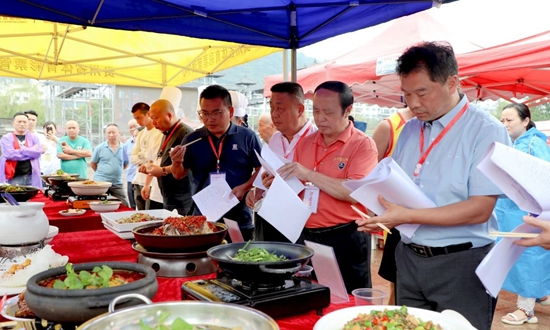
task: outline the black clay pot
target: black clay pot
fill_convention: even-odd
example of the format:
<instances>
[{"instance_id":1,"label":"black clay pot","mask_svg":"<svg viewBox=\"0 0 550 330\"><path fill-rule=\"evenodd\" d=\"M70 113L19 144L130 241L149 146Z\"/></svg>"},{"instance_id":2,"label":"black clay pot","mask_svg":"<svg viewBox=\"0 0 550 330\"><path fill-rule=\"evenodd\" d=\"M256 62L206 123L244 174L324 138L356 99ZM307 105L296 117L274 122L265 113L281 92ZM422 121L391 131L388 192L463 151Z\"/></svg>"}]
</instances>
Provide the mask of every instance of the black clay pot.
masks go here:
<instances>
[{"instance_id":1,"label":"black clay pot","mask_svg":"<svg viewBox=\"0 0 550 330\"><path fill-rule=\"evenodd\" d=\"M65 267L59 267L42 272L31 277L27 283L27 288L25 299L30 309L40 318L60 323L81 323L107 312L109 303L116 297L128 293L139 293L151 299L156 294L158 287L155 271L148 266L136 263L122 262L98 262L73 265L74 271L86 270L90 271L96 266L106 265L115 270L135 271L147 275L143 278L127 284L108 288L73 290L65 290L49 288L38 285L41 281L66 273ZM117 305L121 308L140 304L141 300L129 299Z\"/></svg>"}]
</instances>

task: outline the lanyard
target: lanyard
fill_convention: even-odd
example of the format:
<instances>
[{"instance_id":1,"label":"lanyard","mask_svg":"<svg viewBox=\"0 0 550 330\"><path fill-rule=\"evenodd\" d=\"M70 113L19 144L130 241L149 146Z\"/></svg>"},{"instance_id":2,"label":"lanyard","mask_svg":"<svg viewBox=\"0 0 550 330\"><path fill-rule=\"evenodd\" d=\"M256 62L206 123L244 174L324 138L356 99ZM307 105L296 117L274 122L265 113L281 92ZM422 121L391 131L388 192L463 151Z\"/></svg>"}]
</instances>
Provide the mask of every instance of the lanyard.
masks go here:
<instances>
[{"instance_id":1,"label":"lanyard","mask_svg":"<svg viewBox=\"0 0 550 330\"><path fill-rule=\"evenodd\" d=\"M220 166L220 159L222 151L223 143L223 142L225 138L225 134L222 138L219 143L218 149L217 152L212 139L210 135L208 137L211 148L215 155L217 160L216 169L219 174Z\"/></svg>"},{"instance_id":2,"label":"lanyard","mask_svg":"<svg viewBox=\"0 0 550 330\"><path fill-rule=\"evenodd\" d=\"M288 158L293 151L299 144L304 137L307 136L308 133L311 128L312 124L310 122L310 124L308 127L300 137L299 139L292 149L287 153L284 141L285 139L283 135L281 133L281 139L283 151L283 155L285 159L289 159Z\"/></svg>"},{"instance_id":3,"label":"lanyard","mask_svg":"<svg viewBox=\"0 0 550 330\"><path fill-rule=\"evenodd\" d=\"M453 126L464 113L467 109L469 105L468 100L463 107L445 128L429 146L425 153L423 153L424 143L424 125L421 126L420 135L420 152L421 156L415 168L414 172L414 176L418 176L423 164L431 151L437 145Z\"/></svg>"},{"instance_id":4,"label":"lanyard","mask_svg":"<svg viewBox=\"0 0 550 330\"><path fill-rule=\"evenodd\" d=\"M178 120L167 137L164 141L158 153L158 155L159 159L162 155L166 147L168 142L172 136L173 134L180 125L180 120Z\"/></svg>"},{"instance_id":5,"label":"lanyard","mask_svg":"<svg viewBox=\"0 0 550 330\"><path fill-rule=\"evenodd\" d=\"M317 142L315 148L314 162L314 166L313 170L316 171L319 164L331 153L337 150L345 144L341 141L336 141L336 143L322 156L320 160L317 160L317 153L321 136L321 134L319 134L317 140Z\"/></svg>"}]
</instances>

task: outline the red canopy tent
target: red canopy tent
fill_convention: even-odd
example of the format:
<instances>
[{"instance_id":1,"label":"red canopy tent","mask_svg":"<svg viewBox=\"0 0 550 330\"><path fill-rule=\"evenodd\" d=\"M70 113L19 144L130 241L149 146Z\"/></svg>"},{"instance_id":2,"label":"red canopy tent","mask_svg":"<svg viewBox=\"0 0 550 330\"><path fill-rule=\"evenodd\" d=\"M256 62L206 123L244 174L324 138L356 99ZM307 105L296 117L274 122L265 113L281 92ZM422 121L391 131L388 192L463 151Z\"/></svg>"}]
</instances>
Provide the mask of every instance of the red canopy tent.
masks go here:
<instances>
[{"instance_id":1,"label":"red canopy tent","mask_svg":"<svg viewBox=\"0 0 550 330\"><path fill-rule=\"evenodd\" d=\"M481 49L482 47L469 42L449 31L426 12L421 12L397 19L383 32L377 37L358 48L332 61L302 69L297 72L297 82L301 84L305 92L311 94L317 85L328 80L337 80L345 82L352 87L357 101L366 103L390 106L404 106L398 77L392 73L397 58L407 47L422 41L436 41L445 40L451 43L456 53L463 53ZM270 96L270 87L283 80L282 74L264 77L264 96Z\"/></svg>"},{"instance_id":2,"label":"red canopy tent","mask_svg":"<svg viewBox=\"0 0 550 330\"><path fill-rule=\"evenodd\" d=\"M522 98L529 96L527 103L532 104L541 99L550 97L550 30L534 36L509 43L457 56L462 89L471 99L494 99L503 98L508 100Z\"/></svg>"}]
</instances>

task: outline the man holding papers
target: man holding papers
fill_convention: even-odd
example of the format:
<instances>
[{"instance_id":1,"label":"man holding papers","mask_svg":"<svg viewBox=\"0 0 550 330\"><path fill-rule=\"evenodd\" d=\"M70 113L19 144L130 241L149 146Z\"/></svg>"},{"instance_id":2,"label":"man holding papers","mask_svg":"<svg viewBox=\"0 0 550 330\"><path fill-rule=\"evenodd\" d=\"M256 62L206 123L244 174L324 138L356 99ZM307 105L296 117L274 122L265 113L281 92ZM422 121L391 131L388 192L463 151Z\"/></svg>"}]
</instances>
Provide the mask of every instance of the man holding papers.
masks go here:
<instances>
[{"instance_id":1,"label":"man holding papers","mask_svg":"<svg viewBox=\"0 0 550 330\"><path fill-rule=\"evenodd\" d=\"M348 118L353 106L353 95L350 88L342 82L329 81L323 83L316 88L313 99L313 115L318 131L307 136L297 145L293 162L282 166L277 172L284 178L296 177L306 183L306 188L300 195L313 212L306 222L303 235L306 240L330 246L333 248L346 288L350 292L356 288L372 287L370 271L370 234L357 231L355 220L359 217L351 207L355 202L350 196L350 191L341 184L348 179L362 179L376 166L378 153L374 141L362 132L356 129ZM263 181L269 184L269 178Z\"/></svg>"},{"instance_id":2,"label":"man holding papers","mask_svg":"<svg viewBox=\"0 0 550 330\"><path fill-rule=\"evenodd\" d=\"M224 217L238 222L244 241L252 239L254 228L251 211L245 203L245 197L261 167L254 151L261 152L261 145L259 139L252 130L232 123L233 109L229 92L224 87L217 85L211 85L202 91L200 95L200 109L197 113L205 125L186 137L185 143L201 139L197 142L186 147L176 146L170 154L172 159L171 173L177 178L182 178L191 170L193 174L193 182L195 194L211 184L216 180L225 180L232 190L232 194L241 202L225 213ZM194 210L197 215L198 210Z\"/></svg>"},{"instance_id":3,"label":"man holding papers","mask_svg":"<svg viewBox=\"0 0 550 330\"><path fill-rule=\"evenodd\" d=\"M497 224L493 209L501 191L476 167L490 144L495 141L510 145L506 129L491 115L470 104L465 96L459 93L458 65L451 46L447 43L425 42L407 49L397 61L397 70L407 105L417 118L408 121L401 133L393 157L403 170L438 207L433 208L411 209L380 199L381 204L386 208L386 212L370 219L357 221L362 231L378 231L377 221L391 228L403 224L419 224L420 226L410 238L402 234L402 241L398 244L395 254L397 270L396 295L396 304L440 311L447 309L455 310L464 315L476 329L490 329L496 302L488 293L475 273L475 269L493 246L494 239L489 236L489 231L495 229Z\"/></svg>"},{"instance_id":4,"label":"man holding papers","mask_svg":"<svg viewBox=\"0 0 550 330\"><path fill-rule=\"evenodd\" d=\"M269 146L274 153L292 162L294 156L296 147L306 136L318 130L306 116L304 104L304 95L302 87L298 84L293 82L282 82L271 87L272 94L270 99L271 119L277 130L270 139ZM289 240L267 221L258 215L255 216L255 229L254 238L258 241L272 241L289 242ZM247 199L247 205L253 209L255 205L263 196L264 190L257 188L254 194L248 194ZM269 173L264 172L266 176Z\"/></svg>"}]
</instances>

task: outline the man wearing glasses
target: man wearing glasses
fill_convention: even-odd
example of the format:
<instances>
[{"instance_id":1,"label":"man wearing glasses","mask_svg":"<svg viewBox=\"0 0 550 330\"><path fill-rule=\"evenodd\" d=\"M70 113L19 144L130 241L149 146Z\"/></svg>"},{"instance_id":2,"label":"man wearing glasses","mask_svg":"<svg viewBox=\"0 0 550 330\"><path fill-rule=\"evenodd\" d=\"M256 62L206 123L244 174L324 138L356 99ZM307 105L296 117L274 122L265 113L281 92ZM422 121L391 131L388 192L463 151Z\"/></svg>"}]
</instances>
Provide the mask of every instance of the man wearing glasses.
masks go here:
<instances>
[{"instance_id":1,"label":"man wearing glasses","mask_svg":"<svg viewBox=\"0 0 550 330\"><path fill-rule=\"evenodd\" d=\"M171 173L177 178L184 177L190 169L193 174L194 193L198 192L210 184L211 180L224 179L232 189L232 193L239 199L240 203L230 210L224 217L237 221L244 239L248 240L252 238L254 229L251 210L246 206L245 198L261 166L255 154L255 150L260 154L261 146L259 139L252 130L232 124L233 109L229 92L224 87L217 85L212 85L203 90L200 96L200 109L198 114L205 126L186 136L184 143L190 142L200 138L201 140L185 148L177 145L170 154L172 160Z\"/></svg>"}]
</instances>

